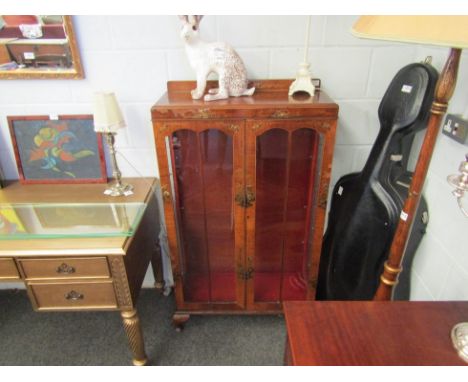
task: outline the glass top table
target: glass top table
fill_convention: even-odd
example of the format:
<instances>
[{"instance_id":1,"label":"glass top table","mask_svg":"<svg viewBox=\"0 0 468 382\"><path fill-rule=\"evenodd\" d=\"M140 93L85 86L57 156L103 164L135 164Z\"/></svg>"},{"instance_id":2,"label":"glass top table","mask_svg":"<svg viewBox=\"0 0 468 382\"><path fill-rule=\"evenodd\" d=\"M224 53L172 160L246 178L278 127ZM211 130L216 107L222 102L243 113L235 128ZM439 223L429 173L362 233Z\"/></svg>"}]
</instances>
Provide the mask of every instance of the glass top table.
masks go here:
<instances>
[{"instance_id":1,"label":"glass top table","mask_svg":"<svg viewBox=\"0 0 468 382\"><path fill-rule=\"evenodd\" d=\"M142 217L146 207L146 203L128 203L33 203L29 204L23 203L0 204L0 240L39 239L89 237L124 237L133 235Z\"/></svg>"}]
</instances>

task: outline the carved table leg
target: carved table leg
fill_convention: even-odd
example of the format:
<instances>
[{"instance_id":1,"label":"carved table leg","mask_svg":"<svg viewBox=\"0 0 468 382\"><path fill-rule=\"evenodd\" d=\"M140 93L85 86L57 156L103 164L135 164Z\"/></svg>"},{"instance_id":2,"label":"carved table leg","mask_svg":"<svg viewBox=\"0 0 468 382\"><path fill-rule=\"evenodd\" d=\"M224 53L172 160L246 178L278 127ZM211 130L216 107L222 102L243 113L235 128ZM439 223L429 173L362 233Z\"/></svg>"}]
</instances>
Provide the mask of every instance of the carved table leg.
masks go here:
<instances>
[{"instance_id":1,"label":"carved table leg","mask_svg":"<svg viewBox=\"0 0 468 382\"><path fill-rule=\"evenodd\" d=\"M183 330L185 323L189 320L190 316L189 314L174 313L172 320L173 324L175 327L176 331L180 332Z\"/></svg>"},{"instance_id":2,"label":"carved table leg","mask_svg":"<svg viewBox=\"0 0 468 382\"><path fill-rule=\"evenodd\" d=\"M124 327L129 343L133 356L133 364L136 366L144 366L148 360L144 348L144 344L140 322L136 309L121 312L121 316L123 320Z\"/></svg>"},{"instance_id":3,"label":"carved table leg","mask_svg":"<svg viewBox=\"0 0 468 382\"><path fill-rule=\"evenodd\" d=\"M155 288L162 292L164 288L164 285L163 270L161 252L160 246L158 241L158 243L155 250L152 255L151 260L151 264L155 281L155 285L154 283Z\"/></svg>"}]
</instances>

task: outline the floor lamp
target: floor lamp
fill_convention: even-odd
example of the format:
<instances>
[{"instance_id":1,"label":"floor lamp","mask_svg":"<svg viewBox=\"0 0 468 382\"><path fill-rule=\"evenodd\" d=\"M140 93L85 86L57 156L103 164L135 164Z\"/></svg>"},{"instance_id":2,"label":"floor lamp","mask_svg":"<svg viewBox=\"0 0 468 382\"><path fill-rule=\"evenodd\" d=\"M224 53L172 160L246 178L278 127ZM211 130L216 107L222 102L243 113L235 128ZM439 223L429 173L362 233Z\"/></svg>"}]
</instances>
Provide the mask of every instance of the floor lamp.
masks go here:
<instances>
[{"instance_id":1,"label":"floor lamp","mask_svg":"<svg viewBox=\"0 0 468 382\"><path fill-rule=\"evenodd\" d=\"M353 27L352 31L356 36L364 38L450 47L450 52L437 84L426 132L416 165L408 196L405 202L390 250L374 300L390 300L393 288L397 283L399 275L402 269L401 264L407 243L412 223L416 212L443 116L447 110L449 101L455 88L461 52L462 48L468 48L468 16L361 16ZM468 361L468 350L457 346L455 338L460 338L459 345L464 342L466 347L468 337L467 322L462 330L456 326L453 330L458 330L458 334L452 332L455 346L464 360Z\"/></svg>"}]
</instances>

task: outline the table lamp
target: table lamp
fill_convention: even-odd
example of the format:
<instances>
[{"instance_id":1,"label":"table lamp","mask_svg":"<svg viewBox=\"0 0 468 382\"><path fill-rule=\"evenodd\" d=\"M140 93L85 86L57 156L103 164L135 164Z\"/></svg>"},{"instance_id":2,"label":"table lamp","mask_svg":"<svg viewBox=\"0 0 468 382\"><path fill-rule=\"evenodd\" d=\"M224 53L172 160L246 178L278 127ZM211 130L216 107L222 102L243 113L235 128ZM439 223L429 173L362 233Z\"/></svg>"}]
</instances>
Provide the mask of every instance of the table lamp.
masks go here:
<instances>
[{"instance_id":1,"label":"table lamp","mask_svg":"<svg viewBox=\"0 0 468 382\"><path fill-rule=\"evenodd\" d=\"M455 89L461 50L468 47L468 16L361 16L352 28L352 33L358 37L374 39L449 47L450 52L437 84L424 139L415 168L407 199L406 199L389 253L374 300L390 300L393 288L398 283L398 276L402 270L401 263L407 243L412 223L416 212L443 116L447 110L449 101ZM454 327L452 331L453 344L462 358L468 362L468 322Z\"/></svg>"},{"instance_id":2,"label":"table lamp","mask_svg":"<svg viewBox=\"0 0 468 382\"><path fill-rule=\"evenodd\" d=\"M127 184L123 184L121 178L121 173L118 167L116 158L115 141L115 136L119 129L126 127L126 125L115 95L114 93L98 92L94 94L94 129L97 133L101 133L105 135L111 156L113 171L113 177L115 181L104 193L111 196L127 196L132 194L133 186Z\"/></svg>"}]
</instances>

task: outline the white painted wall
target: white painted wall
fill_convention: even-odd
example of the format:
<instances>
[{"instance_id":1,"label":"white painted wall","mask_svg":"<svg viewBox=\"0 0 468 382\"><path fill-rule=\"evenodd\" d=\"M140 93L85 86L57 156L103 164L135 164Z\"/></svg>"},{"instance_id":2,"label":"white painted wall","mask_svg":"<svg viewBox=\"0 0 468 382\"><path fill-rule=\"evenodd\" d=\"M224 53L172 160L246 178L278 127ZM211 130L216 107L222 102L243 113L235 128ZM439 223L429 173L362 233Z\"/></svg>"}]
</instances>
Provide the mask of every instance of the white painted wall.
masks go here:
<instances>
[{"instance_id":1,"label":"white painted wall","mask_svg":"<svg viewBox=\"0 0 468 382\"><path fill-rule=\"evenodd\" d=\"M194 74L188 64L179 36L179 22L176 16L76 16L74 22L87 79L76 81L54 81L24 80L2 81L0 87L0 160L8 178L17 178L6 119L6 115L91 113L91 95L96 90L114 90L121 103L129 128L116 139L120 153L119 164L125 176L158 176L150 117L150 107L165 92L165 81L194 79ZM322 79L323 89L340 105L340 118L333 165L332 186L341 175L362 169L378 130L377 108L383 94L394 75L403 65L423 59L429 53L435 55L435 65L441 70L447 49L431 49L417 46L356 39L349 32L356 16L312 16L310 59L313 75ZM415 259L412 299L468 299L468 288L462 288L468 281L468 252L462 240L468 226L468 220L461 215L444 179L448 173L454 173L468 148L441 136L431 166L426 190L431 216L428 232ZM302 57L306 18L302 16L206 16L201 25L202 35L208 40L224 40L234 46L243 58L252 79L293 78ZM468 67L464 53L458 87L450 108L453 113L464 113L468 104L468 94L462 90L468 85ZM151 281L150 275L147 279L148 286Z\"/></svg>"}]
</instances>

